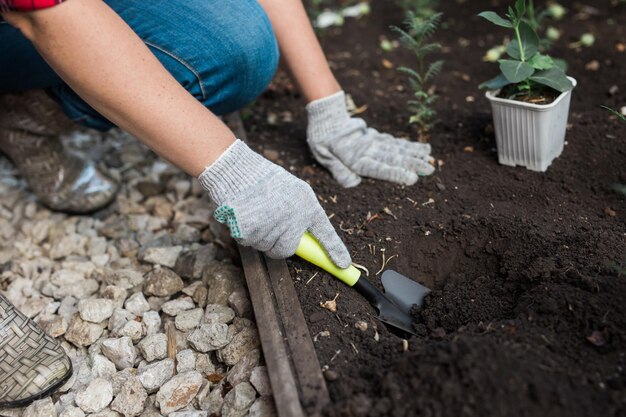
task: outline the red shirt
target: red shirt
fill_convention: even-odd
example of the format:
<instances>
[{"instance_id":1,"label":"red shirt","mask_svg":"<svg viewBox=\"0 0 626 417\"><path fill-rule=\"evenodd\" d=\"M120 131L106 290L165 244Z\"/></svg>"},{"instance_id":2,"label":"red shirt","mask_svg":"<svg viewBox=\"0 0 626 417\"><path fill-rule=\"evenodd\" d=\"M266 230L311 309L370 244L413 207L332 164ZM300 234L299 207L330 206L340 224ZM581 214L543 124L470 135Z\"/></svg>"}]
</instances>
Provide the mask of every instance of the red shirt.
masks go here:
<instances>
[{"instance_id":1,"label":"red shirt","mask_svg":"<svg viewBox=\"0 0 626 417\"><path fill-rule=\"evenodd\" d=\"M14 11L31 11L35 10L42 9L54 6L63 2L65 0L0 0L0 12L5 11L13 10Z\"/></svg>"}]
</instances>

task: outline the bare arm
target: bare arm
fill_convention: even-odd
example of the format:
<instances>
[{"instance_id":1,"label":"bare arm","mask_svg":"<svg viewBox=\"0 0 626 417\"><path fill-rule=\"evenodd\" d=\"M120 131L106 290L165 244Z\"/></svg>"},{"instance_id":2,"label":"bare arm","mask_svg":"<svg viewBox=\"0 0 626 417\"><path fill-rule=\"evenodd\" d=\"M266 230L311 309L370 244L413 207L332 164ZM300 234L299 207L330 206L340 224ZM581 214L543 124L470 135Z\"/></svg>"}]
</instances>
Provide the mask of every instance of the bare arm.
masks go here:
<instances>
[{"instance_id":1,"label":"bare arm","mask_svg":"<svg viewBox=\"0 0 626 417\"><path fill-rule=\"evenodd\" d=\"M28 13L4 13L3 18L20 29L61 77L86 101L109 120L135 136L159 154L192 175L198 176L207 165L216 160L235 140L233 133L215 116L178 84L125 22L101 0L72 0L52 8Z\"/></svg>"},{"instance_id":2,"label":"bare arm","mask_svg":"<svg viewBox=\"0 0 626 417\"><path fill-rule=\"evenodd\" d=\"M308 102L328 96L342 90L331 71L321 47L316 37L301 0L258 0L269 17L276 35L282 55L289 69L299 86L302 93Z\"/></svg>"}]
</instances>

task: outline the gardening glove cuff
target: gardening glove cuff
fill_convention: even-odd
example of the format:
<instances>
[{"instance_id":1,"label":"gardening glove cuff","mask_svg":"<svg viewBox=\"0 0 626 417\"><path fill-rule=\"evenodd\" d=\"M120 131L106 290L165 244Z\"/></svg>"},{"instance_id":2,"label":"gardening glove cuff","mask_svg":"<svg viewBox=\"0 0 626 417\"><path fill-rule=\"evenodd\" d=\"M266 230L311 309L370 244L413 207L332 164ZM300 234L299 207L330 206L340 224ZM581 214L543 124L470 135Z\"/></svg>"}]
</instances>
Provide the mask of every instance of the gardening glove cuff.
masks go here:
<instances>
[{"instance_id":1,"label":"gardening glove cuff","mask_svg":"<svg viewBox=\"0 0 626 417\"><path fill-rule=\"evenodd\" d=\"M316 195L308 184L253 151L242 140L237 140L214 163L207 167L199 177L200 182L218 206L215 212L215 219L229 227L232 236L243 246L250 246L274 258L285 258L294 254L304 233L308 231L314 235L334 263L342 269L350 265L351 259L348 251L336 232L318 201Z\"/></svg>"},{"instance_id":2,"label":"gardening glove cuff","mask_svg":"<svg viewBox=\"0 0 626 417\"><path fill-rule=\"evenodd\" d=\"M224 204L228 199L240 194L247 189L257 183L260 178L281 168L274 164L249 148L243 141L237 139L217 160L207 167L198 178L204 189L207 190L211 198L218 206Z\"/></svg>"},{"instance_id":3,"label":"gardening glove cuff","mask_svg":"<svg viewBox=\"0 0 626 417\"><path fill-rule=\"evenodd\" d=\"M347 188L357 186L361 181L361 177L353 171L329 151L329 142L338 137L338 129L350 122L351 118L347 110L345 99L345 94L342 90L329 96L310 102L306 107L308 118L307 137L307 141L314 156L319 163L329 170L338 183Z\"/></svg>"},{"instance_id":4,"label":"gardening glove cuff","mask_svg":"<svg viewBox=\"0 0 626 417\"><path fill-rule=\"evenodd\" d=\"M329 96L310 102L306 107L308 118L308 123L309 129L308 133L310 138L320 138L332 136L336 132L337 128L345 125L350 119L350 115L347 109L345 95L344 91L340 91Z\"/></svg>"}]
</instances>

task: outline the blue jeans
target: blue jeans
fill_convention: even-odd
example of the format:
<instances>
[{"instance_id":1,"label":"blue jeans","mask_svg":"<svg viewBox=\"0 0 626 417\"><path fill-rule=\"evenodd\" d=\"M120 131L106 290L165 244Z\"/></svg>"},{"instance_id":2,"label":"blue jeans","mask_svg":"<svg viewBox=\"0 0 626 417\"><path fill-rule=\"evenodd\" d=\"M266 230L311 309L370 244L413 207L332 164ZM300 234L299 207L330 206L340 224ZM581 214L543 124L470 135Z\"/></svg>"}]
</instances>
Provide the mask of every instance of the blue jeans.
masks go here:
<instances>
[{"instance_id":1,"label":"blue jeans","mask_svg":"<svg viewBox=\"0 0 626 417\"><path fill-rule=\"evenodd\" d=\"M132 28L164 66L186 90L213 112L220 115L237 110L252 101L261 94L273 77L278 63L278 47L269 19L256 0L196 0L176 1L154 0L148 1L104 0ZM114 126L79 97L45 62L30 43L19 31L0 19L0 92L14 92L32 89L47 89L58 101L67 115L74 121L99 130L106 130Z\"/></svg>"}]
</instances>

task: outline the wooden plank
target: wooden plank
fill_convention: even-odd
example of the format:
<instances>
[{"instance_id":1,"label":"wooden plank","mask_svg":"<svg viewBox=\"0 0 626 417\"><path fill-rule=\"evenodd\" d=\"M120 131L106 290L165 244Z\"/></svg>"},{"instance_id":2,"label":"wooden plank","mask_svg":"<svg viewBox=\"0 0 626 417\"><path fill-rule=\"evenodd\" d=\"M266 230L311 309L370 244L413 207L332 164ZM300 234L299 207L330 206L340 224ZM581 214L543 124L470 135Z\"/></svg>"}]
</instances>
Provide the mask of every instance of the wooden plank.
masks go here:
<instances>
[{"instance_id":1,"label":"wooden plank","mask_svg":"<svg viewBox=\"0 0 626 417\"><path fill-rule=\"evenodd\" d=\"M239 248L252 302L277 409L280 417L297 417L307 415L319 415L322 409L331 401L309 331L286 262L264 257L254 250L240 246ZM238 137L243 140L247 139L243 124L238 114L232 114L225 117L225 121Z\"/></svg>"},{"instance_id":2,"label":"wooden plank","mask_svg":"<svg viewBox=\"0 0 626 417\"><path fill-rule=\"evenodd\" d=\"M293 362L298 383L301 403L308 415L319 414L325 406L329 404L330 400L328 391L308 328L297 295L288 267L284 260L276 260L265 257L266 262L277 304L278 311L281 316Z\"/></svg>"},{"instance_id":3,"label":"wooden plank","mask_svg":"<svg viewBox=\"0 0 626 417\"><path fill-rule=\"evenodd\" d=\"M292 371L292 364L284 338L284 332L280 324L280 317L275 307L275 302L270 285L270 279L261 259L261 255L256 251L250 248L240 246L239 249L251 299L253 306L262 346L278 414L281 417L304 417L305 415L301 405L295 377Z\"/></svg>"}]
</instances>

